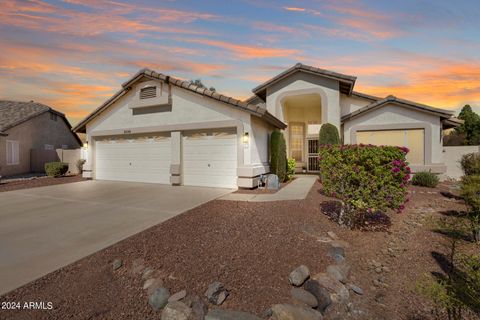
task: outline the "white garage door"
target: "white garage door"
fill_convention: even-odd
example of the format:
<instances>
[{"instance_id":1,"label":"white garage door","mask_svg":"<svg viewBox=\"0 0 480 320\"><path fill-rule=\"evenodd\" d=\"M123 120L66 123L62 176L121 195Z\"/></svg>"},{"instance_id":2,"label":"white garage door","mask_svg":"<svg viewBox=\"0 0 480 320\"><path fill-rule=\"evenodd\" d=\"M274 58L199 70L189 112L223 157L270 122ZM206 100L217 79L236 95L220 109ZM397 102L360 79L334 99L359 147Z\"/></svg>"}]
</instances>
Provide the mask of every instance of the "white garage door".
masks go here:
<instances>
[{"instance_id":1,"label":"white garage door","mask_svg":"<svg viewBox=\"0 0 480 320\"><path fill-rule=\"evenodd\" d=\"M205 186L212 187L233 188L237 187L237 137L235 132L224 131L226 132L210 132L204 133L184 134L183 141L183 184L191 186Z\"/></svg>"},{"instance_id":2,"label":"white garage door","mask_svg":"<svg viewBox=\"0 0 480 320\"><path fill-rule=\"evenodd\" d=\"M95 169L96 179L101 180L111 180L170 184L170 172L171 154L170 137L155 135L150 136L132 137L124 138L126 137L105 138L96 140L95 152L96 156Z\"/></svg>"},{"instance_id":3,"label":"white garage door","mask_svg":"<svg viewBox=\"0 0 480 320\"><path fill-rule=\"evenodd\" d=\"M356 133L357 143L380 145L384 145L401 146L409 148L409 152L406 158L409 163L419 165L424 164L424 129L405 129L403 130L390 130L368 131L360 131Z\"/></svg>"}]
</instances>

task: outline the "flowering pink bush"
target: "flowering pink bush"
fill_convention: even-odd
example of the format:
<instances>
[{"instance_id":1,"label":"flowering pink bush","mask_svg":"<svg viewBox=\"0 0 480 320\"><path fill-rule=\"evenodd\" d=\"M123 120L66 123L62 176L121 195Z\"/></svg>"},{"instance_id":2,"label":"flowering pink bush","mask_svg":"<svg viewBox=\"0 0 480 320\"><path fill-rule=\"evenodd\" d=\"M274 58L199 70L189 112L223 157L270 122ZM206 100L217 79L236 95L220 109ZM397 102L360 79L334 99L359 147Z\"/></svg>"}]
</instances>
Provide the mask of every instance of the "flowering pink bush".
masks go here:
<instances>
[{"instance_id":1,"label":"flowering pink bush","mask_svg":"<svg viewBox=\"0 0 480 320\"><path fill-rule=\"evenodd\" d=\"M409 150L402 147L361 145L325 145L320 147L319 153L320 175L324 191L327 194L341 199L343 203L343 213L339 223L353 227L364 222L367 215L391 209L401 212L404 208L404 204L407 200L407 184L410 177L410 170L405 157Z\"/></svg>"}]
</instances>

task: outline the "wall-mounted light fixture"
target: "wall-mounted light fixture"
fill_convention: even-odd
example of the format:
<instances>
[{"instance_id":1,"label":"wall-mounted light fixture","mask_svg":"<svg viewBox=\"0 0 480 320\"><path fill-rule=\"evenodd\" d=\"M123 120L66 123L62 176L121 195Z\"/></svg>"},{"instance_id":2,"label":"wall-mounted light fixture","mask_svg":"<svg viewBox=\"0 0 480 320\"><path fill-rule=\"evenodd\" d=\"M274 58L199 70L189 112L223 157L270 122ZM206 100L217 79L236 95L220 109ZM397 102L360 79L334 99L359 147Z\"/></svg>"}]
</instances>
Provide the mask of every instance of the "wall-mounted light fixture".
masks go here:
<instances>
[{"instance_id":1,"label":"wall-mounted light fixture","mask_svg":"<svg viewBox=\"0 0 480 320\"><path fill-rule=\"evenodd\" d=\"M244 144L248 144L249 142L249 133L247 132L245 132L243 136L243 142Z\"/></svg>"},{"instance_id":2,"label":"wall-mounted light fixture","mask_svg":"<svg viewBox=\"0 0 480 320\"><path fill-rule=\"evenodd\" d=\"M88 142L85 142L83 145L84 150L85 149L88 149Z\"/></svg>"}]
</instances>

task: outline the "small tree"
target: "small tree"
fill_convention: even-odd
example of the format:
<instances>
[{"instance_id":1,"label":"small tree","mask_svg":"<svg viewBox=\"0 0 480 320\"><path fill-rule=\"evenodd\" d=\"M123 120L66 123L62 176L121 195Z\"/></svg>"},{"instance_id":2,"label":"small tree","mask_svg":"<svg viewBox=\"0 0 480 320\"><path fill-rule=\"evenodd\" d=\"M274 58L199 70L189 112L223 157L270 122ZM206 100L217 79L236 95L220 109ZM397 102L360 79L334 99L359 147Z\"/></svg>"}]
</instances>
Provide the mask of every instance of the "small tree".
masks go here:
<instances>
[{"instance_id":1,"label":"small tree","mask_svg":"<svg viewBox=\"0 0 480 320\"><path fill-rule=\"evenodd\" d=\"M287 168L286 145L285 140L282 132L278 131L272 132L270 140L270 169L273 174L276 174L281 182L285 181L287 177Z\"/></svg>"},{"instance_id":2,"label":"small tree","mask_svg":"<svg viewBox=\"0 0 480 320\"><path fill-rule=\"evenodd\" d=\"M460 127L456 128L456 132L460 133L465 135L465 144L470 145L475 145L480 144L480 116L472 110L471 106L467 104L462 109L458 117L460 119L465 121Z\"/></svg>"},{"instance_id":3,"label":"small tree","mask_svg":"<svg viewBox=\"0 0 480 320\"><path fill-rule=\"evenodd\" d=\"M328 123L322 125L319 134L319 145L336 145L340 144L339 132L338 131L337 127L332 124Z\"/></svg>"}]
</instances>

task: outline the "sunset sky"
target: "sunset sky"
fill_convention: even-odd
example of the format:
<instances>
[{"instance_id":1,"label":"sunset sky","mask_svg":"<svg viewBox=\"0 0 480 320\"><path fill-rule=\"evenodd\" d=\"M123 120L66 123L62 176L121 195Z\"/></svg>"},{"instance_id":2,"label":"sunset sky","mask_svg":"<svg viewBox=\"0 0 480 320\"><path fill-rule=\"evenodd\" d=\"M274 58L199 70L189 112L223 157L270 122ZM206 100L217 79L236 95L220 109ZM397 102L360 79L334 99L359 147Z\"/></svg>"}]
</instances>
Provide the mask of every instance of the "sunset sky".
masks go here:
<instances>
[{"instance_id":1,"label":"sunset sky","mask_svg":"<svg viewBox=\"0 0 480 320\"><path fill-rule=\"evenodd\" d=\"M201 78L207 86L214 86L219 92L239 98L247 98L255 86L298 62L357 76L356 91L382 96L392 94L438 107L456 110L468 102L480 113L480 4L478 0L466 1L433 0L425 1L363 1L357 0L297 1L250 0L240 1L141 1L131 2L95 0L33 1L0 0L0 99L33 100L44 103L66 114L73 125L120 89L121 84L142 67L148 67L160 72L187 79Z\"/></svg>"}]
</instances>

